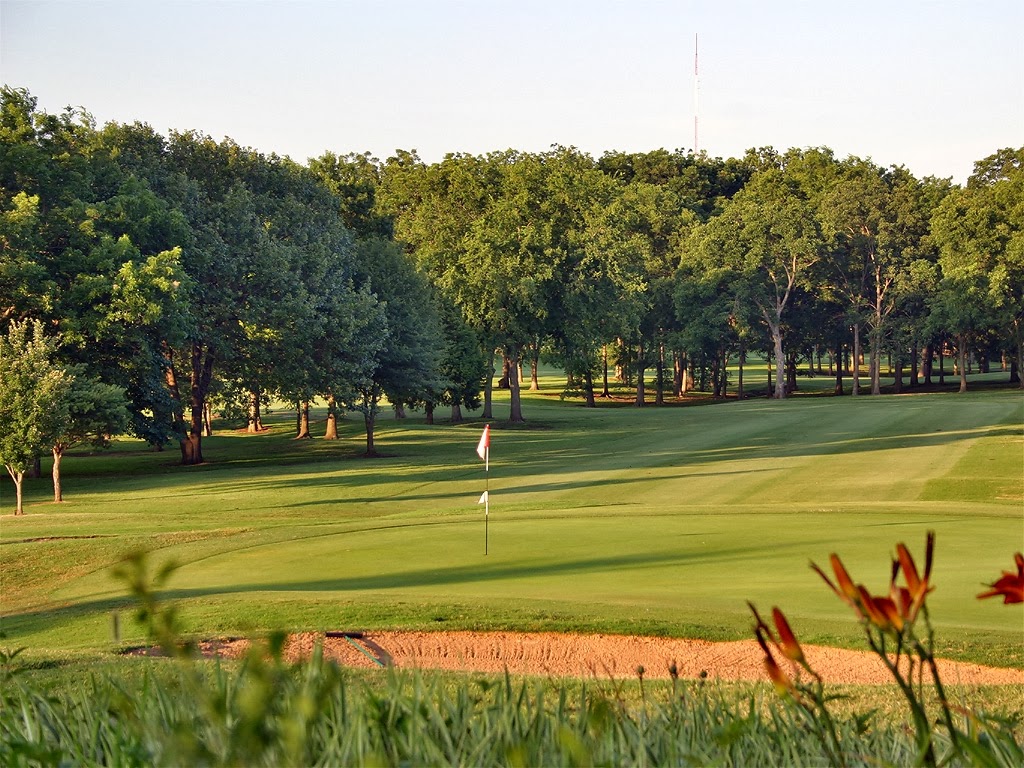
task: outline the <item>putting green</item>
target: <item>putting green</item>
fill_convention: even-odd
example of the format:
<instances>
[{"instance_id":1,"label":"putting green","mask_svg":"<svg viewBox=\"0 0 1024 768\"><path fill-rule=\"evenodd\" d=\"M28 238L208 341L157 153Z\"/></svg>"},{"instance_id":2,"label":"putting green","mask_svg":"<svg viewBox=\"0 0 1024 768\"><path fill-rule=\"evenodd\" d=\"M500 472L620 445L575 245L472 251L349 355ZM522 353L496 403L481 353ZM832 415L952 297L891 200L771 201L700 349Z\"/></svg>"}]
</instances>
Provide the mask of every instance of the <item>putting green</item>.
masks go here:
<instances>
[{"instance_id":1,"label":"putting green","mask_svg":"<svg viewBox=\"0 0 1024 768\"><path fill-rule=\"evenodd\" d=\"M83 481L73 508L35 510L19 525L22 552L32 530L90 530L107 536L82 545L98 565L69 575L39 595L48 608L10 613L3 622L15 641L46 647L102 644L109 636L109 612L124 609L124 589L109 574L113 542L130 534L157 549L153 560L180 562L167 590L193 631L408 626L510 627L655 632L722 639L749 637L748 599L764 607L780 605L807 640L854 644L859 634L847 610L807 566L838 551L856 579L876 591L885 591L894 544L903 540L922 561L926 530L938 533L931 615L953 653L1023 665L1021 613L973 597L1012 563L1012 552L1024 548L1023 402L1018 392L745 402L698 408L588 410L533 396L528 402L526 430L493 425L491 473L486 479L473 451L480 428L385 421L378 444L395 455L379 461L325 461L323 441L299 445L283 439L225 437L209 450L244 455L264 439L265 461L212 464L207 471L107 477L91 485ZM476 503L486 483L491 495L486 557L483 507ZM289 462L274 466L273 451L288 452Z\"/></svg>"}]
</instances>

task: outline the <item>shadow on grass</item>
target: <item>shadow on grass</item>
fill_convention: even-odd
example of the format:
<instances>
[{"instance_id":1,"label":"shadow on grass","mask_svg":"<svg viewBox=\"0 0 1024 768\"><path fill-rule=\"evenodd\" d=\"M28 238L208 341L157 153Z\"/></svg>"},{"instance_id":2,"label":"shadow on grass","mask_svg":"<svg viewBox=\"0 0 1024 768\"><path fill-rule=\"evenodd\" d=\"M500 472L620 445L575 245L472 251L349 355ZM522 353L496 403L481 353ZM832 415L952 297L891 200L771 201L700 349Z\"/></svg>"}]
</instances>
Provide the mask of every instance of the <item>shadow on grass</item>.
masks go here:
<instances>
[{"instance_id":1,"label":"shadow on grass","mask_svg":"<svg viewBox=\"0 0 1024 768\"><path fill-rule=\"evenodd\" d=\"M463 566L430 568L337 578L289 582L268 582L163 590L158 597L163 602L271 592L283 593L360 593L425 587L439 587L508 580L575 576L612 570L623 572L623 578L638 578L637 571L674 565L680 567L727 560L742 562L756 551L756 547L735 547L708 553L686 552L654 552L559 561L502 563L477 562ZM132 610L138 605L128 596L83 601L70 605L3 616L3 630L15 643L19 635L52 631L63 625L92 616ZM695 532L685 536L700 537L707 533ZM781 549L796 546L780 544Z\"/></svg>"}]
</instances>

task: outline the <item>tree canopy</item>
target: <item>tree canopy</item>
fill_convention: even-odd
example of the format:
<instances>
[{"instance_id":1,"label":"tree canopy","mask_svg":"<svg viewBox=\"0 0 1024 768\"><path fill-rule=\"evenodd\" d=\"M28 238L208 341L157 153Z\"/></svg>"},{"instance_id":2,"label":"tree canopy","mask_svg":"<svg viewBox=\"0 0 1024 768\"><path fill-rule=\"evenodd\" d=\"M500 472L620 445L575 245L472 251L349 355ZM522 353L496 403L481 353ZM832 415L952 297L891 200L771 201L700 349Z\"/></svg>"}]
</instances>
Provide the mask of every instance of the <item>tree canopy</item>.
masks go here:
<instances>
[{"instance_id":1,"label":"tree canopy","mask_svg":"<svg viewBox=\"0 0 1024 768\"><path fill-rule=\"evenodd\" d=\"M882 355L927 377L933 353L955 351L962 378L970 359L1010 355L1014 382L1024 362L1024 149L1001 149L979 161L966 187L819 148L780 152L765 146L726 160L684 151L608 152L596 159L574 147L450 155L432 164L403 149L382 161L365 152L325 153L304 165L189 130L162 136L144 123L96 125L81 109L47 115L27 91L4 86L0 106L0 312L7 361L43 355L54 407L19 414L3 437L5 462L13 476L41 451L123 428L159 448L177 440L184 464L202 463L205 418L212 405L248 415L250 430L259 431L261 405L279 398L301 410L316 399L329 404L328 437L341 406L363 413L369 454L374 454L373 422L382 401L402 409L449 404L455 418L482 401L482 418L494 419L491 393L500 357L510 396L509 421L524 421L519 369L544 357L565 369L567 390L582 389L588 405L596 404L595 380L612 366L644 406L648 371L654 369L655 403L698 383L724 395L729 358L759 351L773 360L776 399L793 391L797 361L823 348L850 367L857 395L864 343L871 393L879 394ZM5 362L3 397L7 407L32 389L16 365ZM82 414L74 430L55 430L46 419L75 410ZM844 392L840 364L835 392Z\"/></svg>"}]
</instances>

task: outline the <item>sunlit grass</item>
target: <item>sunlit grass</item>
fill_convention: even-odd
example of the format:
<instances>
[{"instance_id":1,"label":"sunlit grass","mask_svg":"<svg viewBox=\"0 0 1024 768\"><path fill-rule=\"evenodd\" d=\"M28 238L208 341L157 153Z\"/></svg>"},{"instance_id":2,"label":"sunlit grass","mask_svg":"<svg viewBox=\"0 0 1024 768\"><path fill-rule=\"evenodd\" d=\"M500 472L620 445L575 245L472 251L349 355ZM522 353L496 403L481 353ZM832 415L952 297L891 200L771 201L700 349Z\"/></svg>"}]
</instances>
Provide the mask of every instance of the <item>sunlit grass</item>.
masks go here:
<instances>
[{"instance_id":1,"label":"sunlit grass","mask_svg":"<svg viewBox=\"0 0 1024 768\"><path fill-rule=\"evenodd\" d=\"M474 451L481 422L425 424L421 413L400 421L385 412L376 442L386 458L364 460L360 420L343 420L340 441L294 441L292 414L278 410L263 435L223 430L204 442L205 466L180 468L176 449L153 453L134 441L119 441L113 451L65 459L65 504L52 505L46 478L30 483L26 516L0 522L4 630L13 645L27 644L36 652L97 649L110 644L111 612L126 609L123 593L108 575L111 564L138 547L156 550L155 558L182 564L169 585L191 632L248 632L271 628L415 627L498 628L634 632L728 639L750 637L746 600L784 605L802 639L857 647L857 632L806 566L835 550L879 589L888 577L888 556L897 541L919 542L927 529L938 533L933 612L940 650L956 657L1024 667L1019 618L973 599L982 583L997 576L1024 538L1021 514L1023 401L1015 390L876 398L797 398L784 402L750 400L707 407L587 409L558 397L562 380L551 373L539 393L524 392L527 425L517 429L503 423L508 403L499 392L492 442L488 555L484 556L483 509L476 504L486 478Z\"/></svg>"}]
</instances>

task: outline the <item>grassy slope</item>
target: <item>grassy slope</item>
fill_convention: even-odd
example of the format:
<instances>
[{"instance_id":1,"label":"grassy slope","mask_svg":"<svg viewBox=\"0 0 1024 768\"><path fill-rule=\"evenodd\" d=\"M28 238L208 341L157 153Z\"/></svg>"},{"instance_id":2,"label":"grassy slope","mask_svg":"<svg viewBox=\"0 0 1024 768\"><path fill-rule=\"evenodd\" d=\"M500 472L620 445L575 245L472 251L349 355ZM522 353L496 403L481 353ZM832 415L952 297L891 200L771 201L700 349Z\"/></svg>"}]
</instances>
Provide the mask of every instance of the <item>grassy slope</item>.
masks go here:
<instances>
[{"instance_id":1,"label":"grassy slope","mask_svg":"<svg viewBox=\"0 0 1024 768\"><path fill-rule=\"evenodd\" d=\"M856 646L860 635L845 610L806 566L810 558L825 565L829 552L839 551L856 578L879 592L888 582L888 558L899 540L921 554L926 529L938 532L932 613L943 650L956 657L1024 667L1020 609L974 600L982 582L993 580L1022 546L1024 400L1014 391L874 398L756 400L704 408L582 408L556 400L549 391L526 398L527 429L495 428L492 445L489 555L483 554L482 468L474 453L480 424L425 426L420 418L383 422L377 445L393 457L370 461L355 458L362 446L354 418L340 443L291 441L287 417L264 436L223 432L204 445L209 464L191 470L176 467L177 452L153 454L127 442L107 455L71 457L65 461L66 504L48 505L46 481L32 485L25 518L3 517L0 529L5 643L41 649L87 650L110 642L110 611L125 609L124 590L109 577L109 565L142 545L183 564L169 585L190 629L200 633L247 632L268 628L503 627L649 632L723 639L749 637L747 601L784 607L802 639Z\"/></svg>"}]
</instances>

